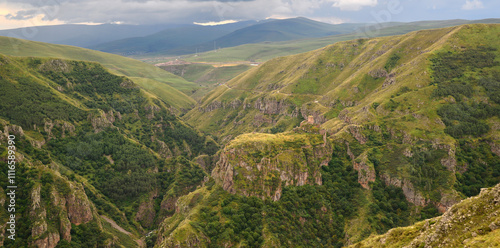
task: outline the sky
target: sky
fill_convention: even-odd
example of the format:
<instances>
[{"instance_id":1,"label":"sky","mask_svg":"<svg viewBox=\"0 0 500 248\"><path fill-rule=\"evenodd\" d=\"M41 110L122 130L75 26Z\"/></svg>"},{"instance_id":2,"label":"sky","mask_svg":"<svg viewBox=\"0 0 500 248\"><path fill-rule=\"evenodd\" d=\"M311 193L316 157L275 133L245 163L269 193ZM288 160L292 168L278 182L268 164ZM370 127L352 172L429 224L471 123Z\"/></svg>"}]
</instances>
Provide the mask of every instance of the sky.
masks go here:
<instances>
[{"instance_id":1,"label":"sky","mask_svg":"<svg viewBox=\"0 0 500 248\"><path fill-rule=\"evenodd\" d=\"M81 23L80 24L120 23L127 24L169 24L208 23L212 24L232 22L246 20L260 20L268 18L289 18L301 16L315 20L334 24L343 23L377 23L391 21L409 22L425 20L468 19L500 18L500 0L494 0L0 0L0 29L7 29L32 26Z\"/></svg>"}]
</instances>

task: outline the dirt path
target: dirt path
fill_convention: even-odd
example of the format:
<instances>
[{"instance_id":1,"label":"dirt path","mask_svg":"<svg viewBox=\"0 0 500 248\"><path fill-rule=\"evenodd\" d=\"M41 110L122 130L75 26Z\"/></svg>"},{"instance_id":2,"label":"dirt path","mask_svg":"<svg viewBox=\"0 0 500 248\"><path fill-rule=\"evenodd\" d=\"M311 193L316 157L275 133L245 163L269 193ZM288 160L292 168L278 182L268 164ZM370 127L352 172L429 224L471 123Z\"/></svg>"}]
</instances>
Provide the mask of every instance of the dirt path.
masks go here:
<instances>
[{"instance_id":1,"label":"dirt path","mask_svg":"<svg viewBox=\"0 0 500 248\"><path fill-rule=\"evenodd\" d=\"M106 216L102 215L101 214L101 218L102 218L109 223L112 227L121 232L132 237L133 238L135 238L133 234L127 231L120 226L114 221ZM145 247L143 240L137 239L135 239L139 247Z\"/></svg>"}]
</instances>

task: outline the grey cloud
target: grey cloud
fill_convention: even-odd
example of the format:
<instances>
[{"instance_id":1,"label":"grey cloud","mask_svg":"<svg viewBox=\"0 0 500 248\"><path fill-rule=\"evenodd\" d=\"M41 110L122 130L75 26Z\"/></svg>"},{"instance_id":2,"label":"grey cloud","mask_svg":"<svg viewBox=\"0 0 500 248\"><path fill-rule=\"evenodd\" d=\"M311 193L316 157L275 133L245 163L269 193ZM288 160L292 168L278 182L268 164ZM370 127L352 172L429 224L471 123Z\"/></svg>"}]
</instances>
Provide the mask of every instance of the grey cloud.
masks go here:
<instances>
[{"instance_id":1,"label":"grey cloud","mask_svg":"<svg viewBox=\"0 0 500 248\"><path fill-rule=\"evenodd\" d=\"M29 19L29 13L35 13L39 12L43 14L46 12L44 20L51 20L56 19L70 23L85 22L99 22L103 23L116 22L121 22L133 24L174 23L186 23L212 21L220 21L232 19L240 20L255 19L263 19L277 12L284 13L291 13L292 11L288 5L281 0L220 0L216 1L198 0L187 0L149 1L145 2L140 0L107 0L103 1L93 0L80 1L68 0L58 0L61 4L41 7L36 7L18 12L9 16L11 18ZM20 0L24 2L36 3L42 5L50 1L40 1Z\"/></svg>"},{"instance_id":2,"label":"grey cloud","mask_svg":"<svg viewBox=\"0 0 500 248\"><path fill-rule=\"evenodd\" d=\"M86 0L82 1L76 0L17 0L13 1L11 0L7 0L6 3L19 4L28 4L34 7L39 7L50 6L61 5L61 4L73 2L73 3L84 2L88 2L93 0Z\"/></svg>"},{"instance_id":3,"label":"grey cloud","mask_svg":"<svg viewBox=\"0 0 500 248\"><path fill-rule=\"evenodd\" d=\"M5 17L10 20L27 20L32 18L39 14L37 10L33 9L29 10L25 10L19 11L14 14L7 14Z\"/></svg>"},{"instance_id":4,"label":"grey cloud","mask_svg":"<svg viewBox=\"0 0 500 248\"><path fill-rule=\"evenodd\" d=\"M51 6L64 4L67 3L79 3L83 4L91 2L100 3L104 4L110 1L106 0L99 1L93 0L7 0L4 2L11 3L20 4L20 3L24 4L28 4L35 7ZM191 2L219 2L223 3L238 2L250 2L256 0L185 0ZM166 3L171 2L178 2L178 0L121 0L121 2L126 3L134 2L138 3L155 2L162 2Z\"/></svg>"},{"instance_id":5,"label":"grey cloud","mask_svg":"<svg viewBox=\"0 0 500 248\"><path fill-rule=\"evenodd\" d=\"M332 6L332 2L337 0L147 0L15 0L7 0L8 4L21 6L25 7L24 10L8 14L7 18L14 20L28 19L39 13L45 15L44 20L51 20L55 19L69 23L89 22L100 23L121 22L134 24L184 23L235 20L263 19L271 16L284 17L304 16L312 18L316 17L340 19L352 22L376 22L372 12L387 10L387 3L393 0L378 0L379 4L374 7L366 7L357 12L346 12ZM435 5L439 9L440 5L449 4L456 0L424 0L420 1L410 0L398 0L404 7L404 11L397 15L392 15L392 21L408 21L428 19L458 18L454 12L446 13L446 8L441 8L439 18L436 18L436 12L428 9ZM482 0L487 8L480 10L484 12L490 10L492 17L499 15L492 12L499 8L490 8L491 0ZM19 3L33 6L27 8ZM457 9L462 5L458 4Z\"/></svg>"}]
</instances>

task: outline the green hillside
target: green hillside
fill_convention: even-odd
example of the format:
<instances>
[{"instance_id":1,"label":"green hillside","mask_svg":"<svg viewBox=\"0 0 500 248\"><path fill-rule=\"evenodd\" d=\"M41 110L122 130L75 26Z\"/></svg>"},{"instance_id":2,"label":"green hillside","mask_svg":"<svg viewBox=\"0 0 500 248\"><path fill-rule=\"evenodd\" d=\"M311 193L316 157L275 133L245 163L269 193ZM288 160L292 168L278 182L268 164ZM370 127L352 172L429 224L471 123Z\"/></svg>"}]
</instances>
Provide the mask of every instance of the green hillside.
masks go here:
<instances>
[{"instance_id":1,"label":"green hillside","mask_svg":"<svg viewBox=\"0 0 500 248\"><path fill-rule=\"evenodd\" d=\"M205 95L219 85L225 83L238 75L252 67L245 64L233 64L220 66L216 66L208 64L192 63L194 64L188 63L190 64L158 66L160 68L182 77L191 82L198 83L200 87L190 95L194 100L200 100Z\"/></svg>"},{"instance_id":2,"label":"green hillside","mask_svg":"<svg viewBox=\"0 0 500 248\"><path fill-rule=\"evenodd\" d=\"M367 38L367 34L363 32L359 33L342 34L312 39L306 39L278 42L269 42L254 44L249 44L221 49L216 52L208 52L200 54L195 57L189 57L185 60L196 62L219 62L242 61L250 61L263 62L273 58L306 52L320 48L337 42L350 40L360 38ZM380 29L374 33L372 28L367 28L370 26L361 26L361 31L369 30L370 38L384 36L397 35L419 30L437 28L442 28L471 23L499 23L500 19L486 19L473 21L461 20L429 21L406 23L390 23L378 26L374 25Z\"/></svg>"},{"instance_id":3,"label":"green hillside","mask_svg":"<svg viewBox=\"0 0 500 248\"><path fill-rule=\"evenodd\" d=\"M7 161L9 138L11 146L16 146L16 185L20 186L16 194L18 207L16 212L18 227L15 241L0 235L0 244L4 247L24 247L28 246L51 247L95 247L105 244L114 247L140 247L144 242L143 235L172 213L172 207L160 207L197 188L207 174L200 165L191 161L200 156L209 158L217 151L217 145L212 139L201 134L177 118L165 102L140 88L128 78L112 74L100 64L92 62L33 57L16 57L0 55L0 154L0 177L1 191L0 225L4 225L8 220L5 189L9 183Z\"/></svg>"},{"instance_id":4,"label":"green hillside","mask_svg":"<svg viewBox=\"0 0 500 248\"><path fill-rule=\"evenodd\" d=\"M371 237L366 240L348 247L358 248L379 247L402 247L410 245L412 247L430 246L435 247L500 247L500 229L499 231L500 218L497 213L500 209L499 198L500 200L500 184L492 188L482 190L480 195L465 200L455 205L442 216L417 223L412 226L400 228L392 229L385 234Z\"/></svg>"},{"instance_id":5,"label":"green hillside","mask_svg":"<svg viewBox=\"0 0 500 248\"><path fill-rule=\"evenodd\" d=\"M212 41L199 45L200 47L209 48L200 51L209 51L213 49L214 45L218 48L234 47L239 45L266 42L272 42L296 40L309 38L329 36L332 35L349 33L354 32L356 28L364 26L364 24L340 24L334 25L315 21L305 18L298 17L300 18L295 18L279 20L274 20L256 24L248 27L242 28L221 37L218 37ZM173 54L166 51L161 53L164 54ZM193 52L183 53L184 54L189 54Z\"/></svg>"},{"instance_id":6,"label":"green hillside","mask_svg":"<svg viewBox=\"0 0 500 248\"><path fill-rule=\"evenodd\" d=\"M150 88L154 87L160 89L158 96L171 105L179 109L189 109L195 101L185 94L197 88L196 84L189 82L182 78L148 64L132 59L111 54L76 47L61 45L56 45L45 43L29 41L5 37L0 37L0 53L13 56L49 57L58 58L99 62L114 73L132 78L142 87L146 88ZM140 80L135 80L135 78L140 78ZM151 93L156 94L156 92Z\"/></svg>"},{"instance_id":7,"label":"green hillside","mask_svg":"<svg viewBox=\"0 0 500 248\"><path fill-rule=\"evenodd\" d=\"M311 52L273 59L240 75L206 95L197 107L184 116L188 123L217 136L227 146L220 152L219 160L211 172L215 182L226 191L241 195L282 201L296 187L309 193L293 193L291 209L304 206L302 223L295 218L286 223L282 217L292 213L283 210L273 222L283 223L294 234L285 238L281 232L271 228L267 218L262 219L263 236L278 238L263 247L288 246L285 242L290 241L297 246L337 246L337 242L348 244L362 240L372 233L381 234L393 227L409 225L420 218L430 217L443 212L465 197L477 195L481 188L495 186L500 180L500 132L497 128L500 120L500 103L498 98L500 83L500 46L497 40L500 24L477 24L414 32L405 35L340 42ZM362 188L358 191L352 187L354 213L342 214L343 218L337 220L344 224L341 238L314 240L308 230L318 230L324 227L307 222L329 217L322 216L319 209L333 207L322 192L337 189L337 184L327 186L326 181L339 163L353 169L355 179ZM310 195L315 195L324 205L299 205ZM311 126L305 125L302 121L311 118L315 123ZM299 229L307 223L311 224L310 229Z\"/></svg>"},{"instance_id":8,"label":"green hillside","mask_svg":"<svg viewBox=\"0 0 500 248\"><path fill-rule=\"evenodd\" d=\"M165 30L148 36L131 38L109 42L92 47L94 49L107 52L129 56L133 55L144 56L148 56L147 54L177 55L192 54L196 52L202 52L211 51L215 48L231 47L251 43L255 43L267 41L283 41L326 36L336 34L353 32L356 28L364 24L345 24L333 25L310 20L306 18L292 18L281 20L266 20L258 22L246 21L230 24L211 26L191 26Z\"/></svg>"},{"instance_id":9,"label":"green hillside","mask_svg":"<svg viewBox=\"0 0 500 248\"><path fill-rule=\"evenodd\" d=\"M202 51L207 51L213 49L213 42L206 46L200 44L213 40L230 33L238 29L246 27L255 24L255 21L244 21L236 23L223 25L211 26L191 25L183 27L167 29L150 35L136 37L111 41L106 43L96 45L91 47L93 49L116 54L125 55L131 55L149 53L167 53L171 55L188 54L193 53L197 50Z\"/></svg>"},{"instance_id":10,"label":"green hillside","mask_svg":"<svg viewBox=\"0 0 500 248\"><path fill-rule=\"evenodd\" d=\"M170 94L151 78L117 75L100 63L49 57L19 57L0 55L0 215L0 227L9 221L8 205L9 142L15 134L16 164L17 203L17 239L13 241L0 234L0 247L225 247L405 247L497 246L500 169L500 24L470 24L439 29L423 30L402 35L344 41L305 53L275 58L238 74L244 67L214 67L208 64L170 65L167 69L206 88L213 87L190 111L180 117L159 94Z\"/></svg>"}]
</instances>

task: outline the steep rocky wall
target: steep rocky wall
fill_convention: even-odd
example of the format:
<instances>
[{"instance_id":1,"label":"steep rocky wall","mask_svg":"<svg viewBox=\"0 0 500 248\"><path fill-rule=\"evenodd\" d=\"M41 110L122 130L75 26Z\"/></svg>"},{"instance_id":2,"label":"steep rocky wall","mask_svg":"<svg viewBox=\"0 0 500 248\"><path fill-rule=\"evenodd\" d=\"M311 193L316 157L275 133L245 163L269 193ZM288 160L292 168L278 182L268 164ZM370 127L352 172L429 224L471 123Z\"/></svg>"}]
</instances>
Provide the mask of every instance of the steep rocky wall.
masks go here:
<instances>
[{"instance_id":1,"label":"steep rocky wall","mask_svg":"<svg viewBox=\"0 0 500 248\"><path fill-rule=\"evenodd\" d=\"M362 248L369 247L407 247L411 248L415 247L500 247L500 217L499 213L500 209L500 183L493 188L483 189L478 196L469 198L458 203L449 209L441 216L418 223L412 226L392 229L385 234L372 237L350 247Z\"/></svg>"},{"instance_id":2,"label":"steep rocky wall","mask_svg":"<svg viewBox=\"0 0 500 248\"><path fill-rule=\"evenodd\" d=\"M250 134L241 136L227 146L220 154L219 160L212 172L212 176L227 192L249 196L268 197L274 200L281 199L282 186L293 185L299 186L307 184L322 184L321 178L320 167L327 165L331 158L332 150L330 143L323 140L323 136L319 134L303 134L290 133L277 135L257 134Z\"/></svg>"},{"instance_id":3,"label":"steep rocky wall","mask_svg":"<svg viewBox=\"0 0 500 248\"><path fill-rule=\"evenodd\" d=\"M91 206L91 203L86 196L82 186L76 183L68 182L69 192L59 192L59 190L53 187L50 194L50 199L43 198L41 192L42 188L42 184L37 184L32 188L30 198L31 203L30 208L30 216L32 223L31 233L32 245L41 248L55 248L60 240L64 240L71 241L71 224L77 225L87 223L93 220L94 213ZM48 216L48 211L52 214Z\"/></svg>"},{"instance_id":4,"label":"steep rocky wall","mask_svg":"<svg viewBox=\"0 0 500 248\"><path fill-rule=\"evenodd\" d=\"M157 232L158 236L155 247L207 247L210 242L209 238L207 237L199 230L189 223L196 219L200 209L192 204L194 198L198 199L202 201L208 198L209 193L205 188L201 188L195 191L176 199L175 204L175 215L164 220L160 225Z\"/></svg>"}]
</instances>

